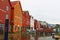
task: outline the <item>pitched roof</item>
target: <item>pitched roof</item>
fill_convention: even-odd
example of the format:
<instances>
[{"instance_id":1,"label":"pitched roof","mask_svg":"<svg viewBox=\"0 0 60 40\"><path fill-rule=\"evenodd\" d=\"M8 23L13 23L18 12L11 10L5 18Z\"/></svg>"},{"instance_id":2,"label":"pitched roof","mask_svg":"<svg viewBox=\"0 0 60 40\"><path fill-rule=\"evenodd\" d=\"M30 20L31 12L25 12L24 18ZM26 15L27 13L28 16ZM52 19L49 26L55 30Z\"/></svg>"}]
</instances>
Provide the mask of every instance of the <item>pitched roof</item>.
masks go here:
<instances>
[{"instance_id":1,"label":"pitched roof","mask_svg":"<svg viewBox=\"0 0 60 40\"><path fill-rule=\"evenodd\" d=\"M23 13L26 13L24 14L29 15L29 11L23 11Z\"/></svg>"},{"instance_id":2,"label":"pitched roof","mask_svg":"<svg viewBox=\"0 0 60 40\"><path fill-rule=\"evenodd\" d=\"M12 1L11 4L12 8L20 1Z\"/></svg>"}]
</instances>

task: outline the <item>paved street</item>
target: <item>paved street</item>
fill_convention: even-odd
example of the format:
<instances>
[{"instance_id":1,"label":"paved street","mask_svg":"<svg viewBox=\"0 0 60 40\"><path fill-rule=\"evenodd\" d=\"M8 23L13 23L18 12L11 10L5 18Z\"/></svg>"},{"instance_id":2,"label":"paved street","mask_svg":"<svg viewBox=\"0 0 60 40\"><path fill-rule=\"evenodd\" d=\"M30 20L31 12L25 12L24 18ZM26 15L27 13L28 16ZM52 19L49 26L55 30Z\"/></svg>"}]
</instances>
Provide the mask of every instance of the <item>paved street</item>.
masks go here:
<instances>
[{"instance_id":1,"label":"paved street","mask_svg":"<svg viewBox=\"0 0 60 40\"><path fill-rule=\"evenodd\" d=\"M51 37L39 37L39 39L37 40L56 40L51 38L53 37L49 36Z\"/></svg>"},{"instance_id":2,"label":"paved street","mask_svg":"<svg viewBox=\"0 0 60 40\"><path fill-rule=\"evenodd\" d=\"M51 37L52 36L46 37L32 37L32 35L28 36L30 35L24 35L26 34L22 35L24 34L20 35L20 33L16 33L18 34L9 34L9 40L56 40ZM1 34L0 36L0 40L4 40L4 38ZM3 38L2 39L2 37L3 37Z\"/></svg>"},{"instance_id":3,"label":"paved street","mask_svg":"<svg viewBox=\"0 0 60 40\"><path fill-rule=\"evenodd\" d=\"M50 36L51 37L39 37L37 40L54 40L56 39L54 39ZM32 37L31 40L36 40L36 39L33 38L35 37Z\"/></svg>"}]
</instances>

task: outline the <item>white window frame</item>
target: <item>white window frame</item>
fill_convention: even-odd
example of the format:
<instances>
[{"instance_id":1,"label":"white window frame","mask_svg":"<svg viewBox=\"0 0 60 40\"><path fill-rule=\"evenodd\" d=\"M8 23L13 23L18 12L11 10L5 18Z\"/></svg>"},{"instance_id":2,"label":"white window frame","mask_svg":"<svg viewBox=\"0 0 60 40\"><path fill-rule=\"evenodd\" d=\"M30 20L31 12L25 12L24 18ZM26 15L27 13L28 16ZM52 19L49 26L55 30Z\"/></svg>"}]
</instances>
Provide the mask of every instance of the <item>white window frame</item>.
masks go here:
<instances>
[{"instance_id":1,"label":"white window frame","mask_svg":"<svg viewBox=\"0 0 60 40\"><path fill-rule=\"evenodd\" d=\"M6 5L6 11L10 10L9 9L8 5L7 7Z\"/></svg>"}]
</instances>

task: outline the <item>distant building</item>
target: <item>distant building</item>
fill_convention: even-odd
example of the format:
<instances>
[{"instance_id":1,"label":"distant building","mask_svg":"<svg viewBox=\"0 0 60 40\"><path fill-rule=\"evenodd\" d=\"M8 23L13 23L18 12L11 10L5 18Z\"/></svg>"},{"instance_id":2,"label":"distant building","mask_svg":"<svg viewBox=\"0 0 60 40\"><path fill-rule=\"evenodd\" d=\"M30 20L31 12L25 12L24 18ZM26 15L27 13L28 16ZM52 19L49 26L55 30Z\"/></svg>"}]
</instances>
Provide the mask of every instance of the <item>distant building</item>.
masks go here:
<instances>
[{"instance_id":1,"label":"distant building","mask_svg":"<svg viewBox=\"0 0 60 40\"><path fill-rule=\"evenodd\" d=\"M43 27L42 26L41 21L38 21L38 27L39 29Z\"/></svg>"},{"instance_id":2,"label":"distant building","mask_svg":"<svg viewBox=\"0 0 60 40\"><path fill-rule=\"evenodd\" d=\"M56 24L49 24L48 22L48 27L50 27L55 28Z\"/></svg>"},{"instance_id":3,"label":"distant building","mask_svg":"<svg viewBox=\"0 0 60 40\"><path fill-rule=\"evenodd\" d=\"M56 24L56 28L55 26L56 32L58 34L60 34L60 24Z\"/></svg>"},{"instance_id":4,"label":"distant building","mask_svg":"<svg viewBox=\"0 0 60 40\"><path fill-rule=\"evenodd\" d=\"M30 29L33 30L34 30L34 20L33 16L30 16Z\"/></svg>"},{"instance_id":5,"label":"distant building","mask_svg":"<svg viewBox=\"0 0 60 40\"><path fill-rule=\"evenodd\" d=\"M47 28L48 27L47 24L49 24L45 21L41 21L42 28Z\"/></svg>"},{"instance_id":6,"label":"distant building","mask_svg":"<svg viewBox=\"0 0 60 40\"><path fill-rule=\"evenodd\" d=\"M34 21L34 29L37 29L38 25L37 22L38 22L35 18Z\"/></svg>"}]
</instances>

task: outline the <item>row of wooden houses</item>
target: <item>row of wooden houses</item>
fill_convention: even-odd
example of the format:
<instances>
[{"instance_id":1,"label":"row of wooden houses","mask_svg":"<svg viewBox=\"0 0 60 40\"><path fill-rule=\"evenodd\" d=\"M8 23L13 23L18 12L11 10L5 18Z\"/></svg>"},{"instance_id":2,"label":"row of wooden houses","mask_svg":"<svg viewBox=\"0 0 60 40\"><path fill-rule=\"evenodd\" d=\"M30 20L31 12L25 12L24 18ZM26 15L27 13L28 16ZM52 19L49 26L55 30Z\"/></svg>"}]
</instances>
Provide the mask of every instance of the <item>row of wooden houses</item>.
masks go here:
<instances>
[{"instance_id":1,"label":"row of wooden houses","mask_svg":"<svg viewBox=\"0 0 60 40\"><path fill-rule=\"evenodd\" d=\"M25 31L27 29L36 30L44 32L44 30L49 30L51 32L52 32L52 28L50 28L48 29L48 26L46 22L45 21L43 22L44 21L39 21L36 19L34 19L34 17L30 15L28 10L26 11L22 10L22 7L20 1L16 1L4 0L0 0L0 27L3 27L4 30L5 24L6 15L8 15L9 23L9 32L16 32ZM44 29L45 28L47 29Z\"/></svg>"}]
</instances>

